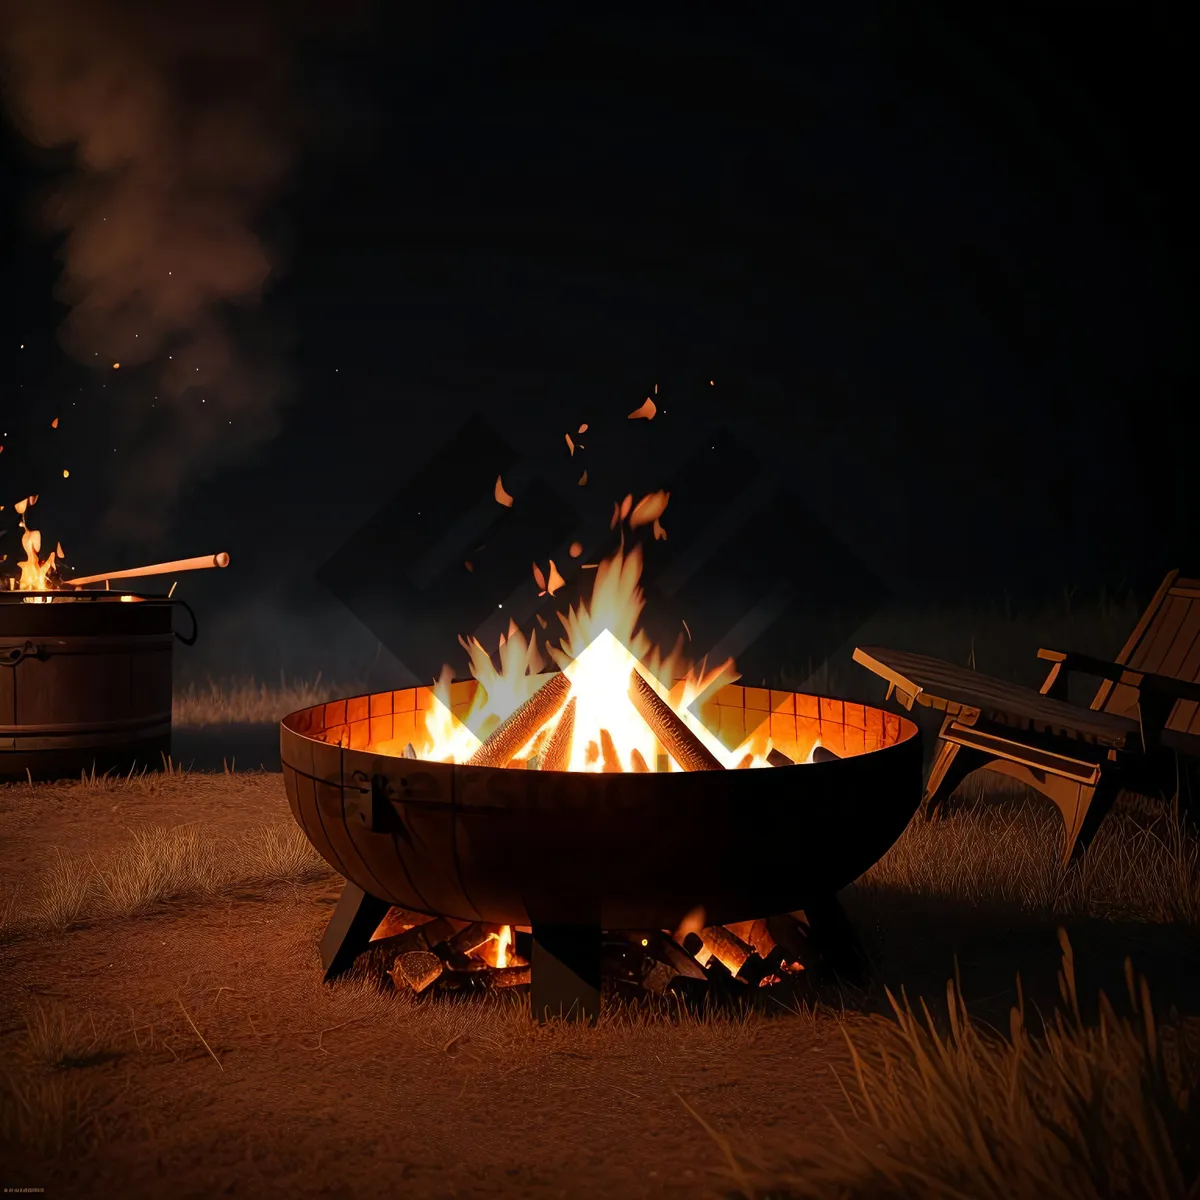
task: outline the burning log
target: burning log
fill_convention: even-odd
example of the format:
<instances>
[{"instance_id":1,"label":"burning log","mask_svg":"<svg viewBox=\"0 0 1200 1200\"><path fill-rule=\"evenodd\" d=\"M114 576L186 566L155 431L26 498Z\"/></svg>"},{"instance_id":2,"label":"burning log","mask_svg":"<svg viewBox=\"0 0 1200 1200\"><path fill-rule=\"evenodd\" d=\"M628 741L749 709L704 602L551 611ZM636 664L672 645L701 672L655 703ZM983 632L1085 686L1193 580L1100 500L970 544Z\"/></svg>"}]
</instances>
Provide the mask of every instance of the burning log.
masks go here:
<instances>
[{"instance_id":1,"label":"burning log","mask_svg":"<svg viewBox=\"0 0 1200 1200\"><path fill-rule=\"evenodd\" d=\"M527 985L531 982L531 969L529 965L522 966L496 967L486 967L483 977L491 987L509 987Z\"/></svg>"},{"instance_id":2,"label":"burning log","mask_svg":"<svg viewBox=\"0 0 1200 1200\"><path fill-rule=\"evenodd\" d=\"M723 926L711 926L705 928L700 935L705 949L718 958L734 973L740 970L742 965L754 952L753 948Z\"/></svg>"},{"instance_id":3,"label":"burning log","mask_svg":"<svg viewBox=\"0 0 1200 1200\"><path fill-rule=\"evenodd\" d=\"M402 933L381 938L369 943L367 949L370 961L379 964L389 964L383 968L390 973L399 957L406 953L430 950L434 944L443 942L459 931L467 923L447 918L437 918L414 927Z\"/></svg>"},{"instance_id":4,"label":"burning log","mask_svg":"<svg viewBox=\"0 0 1200 1200\"><path fill-rule=\"evenodd\" d=\"M505 767L517 752L532 740L540 728L549 721L563 704L571 687L570 682L562 672L556 674L543 685L493 732L468 759L466 765Z\"/></svg>"},{"instance_id":5,"label":"burning log","mask_svg":"<svg viewBox=\"0 0 1200 1200\"><path fill-rule=\"evenodd\" d=\"M758 919L749 923L749 928L742 938L761 956L766 958L775 945L771 936L765 919Z\"/></svg>"},{"instance_id":6,"label":"burning log","mask_svg":"<svg viewBox=\"0 0 1200 1200\"><path fill-rule=\"evenodd\" d=\"M708 976L692 954L682 947L669 934L658 932L647 937L647 954L655 960L655 964L642 981L643 988L655 994L663 994L680 978L705 981Z\"/></svg>"},{"instance_id":7,"label":"burning log","mask_svg":"<svg viewBox=\"0 0 1200 1200\"><path fill-rule=\"evenodd\" d=\"M391 972L393 980L397 987L406 986L416 993L421 993L440 978L446 969L441 959L434 953L427 951L412 951L399 956Z\"/></svg>"},{"instance_id":8,"label":"burning log","mask_svg":"<svg viewBox=\"0 0 1200 1200\"><path fill-rule=\"evenodd\" d=\"M664 995L681 976L666 963L655 962L648 973L642 978L641 985L644 990L654 995Z\"/></svg>"},{"instance_id":9,"label":"burning log","mask_svg":"<svg viewBox=\"0 0 1200 1200\"><path fill-rule=\"evenodd\" d=\"M735 977L740 981L752 987L762 986L765 980L778 974L783 968L784 953L779 947L775 947L765 957L756 951L752 953L744 960Z\"/></svg>"},{"instance_id":10,"label":"burning log","mask_svg":"<svg viewBox=\"0 0 1200 1200\"><path fill-rule=\"evenodd\" d=\"M657 693L635 667L630 674L629 696L639 714L671 757L686 771L717 770L723 769L723 765L704 745L696 735Z\"/></svg>"},{"instance_id":11,"label":"burning log","mask_svg":"<svg viewBox=\"0 0 1200 1200\"><path fill-rule=\"evenodd\" d=\"M68 585L74 587L117 579L139 578L165 574L174 574L192 570L228 567L230 559L227 553L221 552L210 556L199 556L191 558L98 574L62 581Z\"/></svg>"},{"instance_id":12,"label":"burning log","mask_svg":"<svg viewBox=\"0 0 1200 1200\"><path fill-rule=\"evenodd\" d=\"M432 951L444 965L448 971L458 974L474 974L485 970L491 965L481 958L468 954L450 950L447 943L442 943L432 948Z\"/></svg>"},{"instance_id":13,"label":"burning log","mask_svg":"<svg viewBox=\"0 0 1200 1200\"><path fill-rule=\"evenodd\" d=\"M812 751L811 759L813 763L819 763L833 761L840 761L842 756L837 754L826 747L818 745Z\"/></svg>"},{"instance_id":14,"label":"burning log","mask_svg":"<svg viewBox=\"0 0 1200 1200\"><path fill-rule=\"evenodd\" d=\"M770 766L774 767L795 765L794 761L775 747L767 756L767 761Z\"/></svg>"},{"instance_id":15,"label":"burning log","mask_svg":"<svg viewBox=\"0 0 1200 1200\"><path fill-rule=\"evenodd\" d=\"M503 926L498 924L490 924L475 922L465 927L448 940L445 944L452 953L470 955L486 944L490 940L499 936Z\"/></svg>"},{"instance_id":16,"label":"burning log","mask_svg":"<svg viewBox=\"0 0 1200 1200\"><path fill-rule=\"evenodd\" d=\"M482 964L476 969L465 971L446 970L439 980L439 988L447 990L466 990L475 991L531 984L531 968L527 965L500 968Z\"/></svg>"},{"instance_id":17,"label":"burning log","mask_svg":"<svg viewBox=\"0 0 1200 1200\"><path fill-rule=\"evenodd\" d=\"M767 919L767 929L776 946L781 950L785 961L796 962L807 968L814 965L815 957L815 949L803 923L791 914L782 914Z\"/></svg>"},{"instance_id":18,"label":"burning log","mask_svg":"<svg viewBox=\"0 0 1200 1200\"><path fill-rule=\"evenodd\" d=\"M413 760L418 758L415 748L411 742L406 744L403 754L403 758Z\"/></svg>"},{"instance_id":19,"label":"burning log","mask_svg":"<svg viewBox=\"0 0 1200 1200\"><path fill-rule=\"evenodd\" d=\"M573 696L568 702L553 731L548 744L541 758L540 770L565 771L568 767L572 751L574 727L577 700Z\"/></svg>"},{"instance_id":20,"label":"burning log","mask_svg":"<svg viewBox=\"0 0 1200 1200\"><path fill-rule=\"evenodd\" d=\"M709 983L716 985L727 984L732 981L733 974L729 967L714 955L708 960L703 969Z\"/></svg>"}]
</instances>

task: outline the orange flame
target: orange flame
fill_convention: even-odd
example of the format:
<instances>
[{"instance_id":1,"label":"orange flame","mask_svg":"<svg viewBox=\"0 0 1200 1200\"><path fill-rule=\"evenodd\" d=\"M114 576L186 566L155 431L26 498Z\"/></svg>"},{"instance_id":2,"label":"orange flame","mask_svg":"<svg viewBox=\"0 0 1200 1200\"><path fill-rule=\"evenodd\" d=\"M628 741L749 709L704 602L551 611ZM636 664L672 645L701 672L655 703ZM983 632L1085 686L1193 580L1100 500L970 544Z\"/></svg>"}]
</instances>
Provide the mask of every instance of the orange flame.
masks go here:
<instances>
[{"instance_id":1,"label":"orange flame","mask_svg":"<svg viewBox=\"0 0 1200 1200\"><path fill-rule=\"evenodd\" d=\"M28 510L37 502L38 496L34 494L15 502L14 508L20 517L19 526L22 531L21 542L26 558L18 564L21 572L16 584L17 590L35 592L57 590L57 561L62 557L61 544L43 561L40 557L42 538L40 530L28 528ZM29 602L46 602L50 597L28 597Z\"/></svg>"}]
</instances>

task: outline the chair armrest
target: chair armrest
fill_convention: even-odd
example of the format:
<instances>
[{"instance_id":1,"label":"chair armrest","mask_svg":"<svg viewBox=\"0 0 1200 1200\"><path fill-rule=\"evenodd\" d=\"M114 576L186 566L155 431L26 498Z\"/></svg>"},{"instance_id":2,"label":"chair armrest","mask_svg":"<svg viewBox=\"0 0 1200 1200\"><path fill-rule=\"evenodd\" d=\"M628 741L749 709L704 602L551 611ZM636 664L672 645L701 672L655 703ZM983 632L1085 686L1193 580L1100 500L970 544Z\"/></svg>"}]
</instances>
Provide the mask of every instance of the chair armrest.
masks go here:
<instances>
[{"instance_id":1,"label":"chair armrest","mask_svg":"<svg viewBox=\"0 0 1200 1200\"><path fill-rule=\"evenodd\" d=\"M1186 700L1200 702L1200 684L1156 673L1139 671L1120 664L1086 655L1043 648L1038 650L1038 658L1058 664L1059 674L1075 672L1108 680L1134 688L1143 693L1152 693L1175 700Z\"/></svg>"}]
</instances>

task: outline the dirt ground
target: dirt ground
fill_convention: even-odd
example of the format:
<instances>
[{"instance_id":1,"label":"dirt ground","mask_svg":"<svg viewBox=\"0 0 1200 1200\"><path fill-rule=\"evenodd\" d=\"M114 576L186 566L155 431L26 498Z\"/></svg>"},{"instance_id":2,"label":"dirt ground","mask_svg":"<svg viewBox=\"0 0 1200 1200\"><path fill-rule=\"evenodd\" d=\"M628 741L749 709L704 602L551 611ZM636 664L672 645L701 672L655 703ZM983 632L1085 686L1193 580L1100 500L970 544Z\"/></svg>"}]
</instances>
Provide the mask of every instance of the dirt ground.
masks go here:
<instances>
[{"instance_id":1,"label":"dirt ground","mask_svg":"<svg viewBox=\"0 0 1200 1200\"><path fill-rule=\"evenodd\" d=\"M277 887L201 905L169 905L155 915L18 940L0 948L0 1055L9 1069L40 1071L89 1093L85 1110L95 1118L74 1145L48 1158L14 1146L0 1155L0 1186L45 1186L48 1195L147 1197L220 1195L635 1197L710 1195L722 1155L682 1102L716 1126L779 1136L842 1101L829 1064L845 1062L845 1044L834 1018L797 1017L743 1022L538 1031L519 1010L478 1003L417 1005L349 983L323 986L316 942L339 891L335 878L298 888ZM287 813L281 775L227 785L165 787L155 794L16 788L0 791L0 843L6 883L32 883L46 845L98 853L139 824L200 821L227 830ZM99 1035L81 1064L51 1073L31 1063L24 1015L39 1004L60 1006L95 1022Z\"/></svg>"},{"instance_id":2,"label":"dirt ground","mask_svg":"<svg viewBox=\"0 0 1200 1200\"><path fill-rule=\"evenodd\" d=\"M45 1151L0 1142L0 1187L43 1187L49 1196L192 1197L225 1196L586 1197L695 1197L724 1195L721 1150L687 1107L716 1129L780 1148L815 1121L848 1114L834 1071L850 1067L843 1029L868 1037L883 1002L878 994L858 1011L779 1012L734 1020L537 1029L517 1006L483 1002L417 1003L355 983L322 984L316 943L338 894L333 877L301 886L273 885L204 902L166 904L150 915L11 940L0 946L0 1080L38 1081L40 1104L57 1112L76 1104L84 1120L65 1119L66 1145ZM156 789L0 787L0 869L6 887L32 887L44 867L48 847L101 855L140 825L190 822L228 833L288 816L281 775L184 777ZM1052 1008L1059 951L1053 922L925 905L918 897L849 896L846 903L890 987L937 998L958 959L969 1003L1003 1027L1018 968L1030 997ZM1073 925L1082 996L1102 985L1120 993L1122 957L1130 952L1161 998L1200 1012L1194 991L1200 972L1194 938L1168 928L1085 922ZM51 1008L91 1031L72 1065L54 1070L35 1061L26 1017Z\"/></svg>"}]
</instances>

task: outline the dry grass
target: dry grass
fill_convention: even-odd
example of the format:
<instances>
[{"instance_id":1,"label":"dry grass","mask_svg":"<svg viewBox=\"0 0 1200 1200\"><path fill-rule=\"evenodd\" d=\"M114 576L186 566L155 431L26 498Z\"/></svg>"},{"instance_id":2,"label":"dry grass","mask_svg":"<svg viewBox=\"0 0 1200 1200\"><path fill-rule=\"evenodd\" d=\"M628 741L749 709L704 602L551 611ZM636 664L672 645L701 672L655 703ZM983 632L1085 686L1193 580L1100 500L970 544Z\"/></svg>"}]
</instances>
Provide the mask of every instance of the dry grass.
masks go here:
<instances>
[{"instance_id":1,"label":"dry grass","mask_svg":"<svg viewBox=\"0 0 1200 1200\"><path fill-rule=\"evenodd\" d=\"M0 1076L0 1144L27 1148L49 1156L58 1156L69 1150L83 1147L95 1133L91 1086L72 1077L57 1073L28 1077Z\"/></svg>"},{"instance_id":2,"label":"dry grass","mask_svg":"<svg viewBox=\"0 0 1200 1200\"><path fill-rule=\"evenodd\" d=\"M1078 866L1067 870L1059 861L1064 828L1058 811L1048 804L1030 801L997 805L979 804L964 808L941 821L914 820L887 854L854 885L859 889L886 889L974 904L992 904L1070 916L1095 916L1110 919L1124 918L1150 922L1200 924L1200 841L1175 812L1168 811L1147 826L1124 812L1110 814Z\"/></svg>"},{"instance_id":3,"label":"dry grass","mask_svg":"<svg viewBox=\"0 0 1200 1200\"><path fill-rule=\"evenodd\" d=\"M28 905L6 904L7 923L0 927L0 938L9 938L38 929L64 930L98 920L141 915L167 901L203 898L244 888L285 883L300 884L323 877L330 872L301 831L291 820L274 820L237 837L203 835L197 825L153 826L131 830L128 841L102 856L56 853Z\"/></svg>"},{"instance_id":4,"label":"dry grass","mask_svg":"<svg viewBox=\"0 0 1200 1200\"><path fill-rule=\"evenodd\" d=\"M38 1003L25 1017L28 1047L36 1060L52 1068L61 1069L84 1065L92 1061L103 1046L106 1030L96 1023L95 1015L81 1013L60 1004L42 1004Z\"/></svg>"},{"instance_id":5,"label":"dry grass","mask_svg":"<svg viewBox=\"0 0 1200 1200\"><path fill-rule=\"evenodd\" d=\"M344 696L357 694L362 689L354 685L340 685L326 681L319 672L314 679L302 681L288 680L282 675L278 684L269 684L250 677L219 682L210 678L204 685L190 683L176 693L173 700L173 721L176 726L196 727L237 723L276 723L289 713Z\"/></svg>"},{"instance_id":6,"label":"dry grass","mask_svg":"<svg viewBox=\"0 0 1200 1200\"><path fill-rule=\"evenodd\" d=\"M872 1036L847 1037L854 1067L840 1079L854 1119L846 1123L831 1120L773 1166L739 1142L717 1134L738 1194L753 1200L827 1200L881 1196L927 1200L1006 1200L1029 1197L1057 1200L1181 1199L1200 1192L1200 1067L1177 1021L1161 1027L1154 1018L1147 985L1125 961L1130 1015L1120 1015L1101 993L1099 1023L1088 1026L1080 1015L1070 943L1062 932L1063 961L1059 979L1063 1007L1035 1034L1029 1029L1023 1002L1013 1009L1007 1038L972 1022L955 981L948 984L949 1029L941 1033L923 1002L919 1018L908 1000L891 998L895 1018Z\"/></svg>"}]
</instances>

